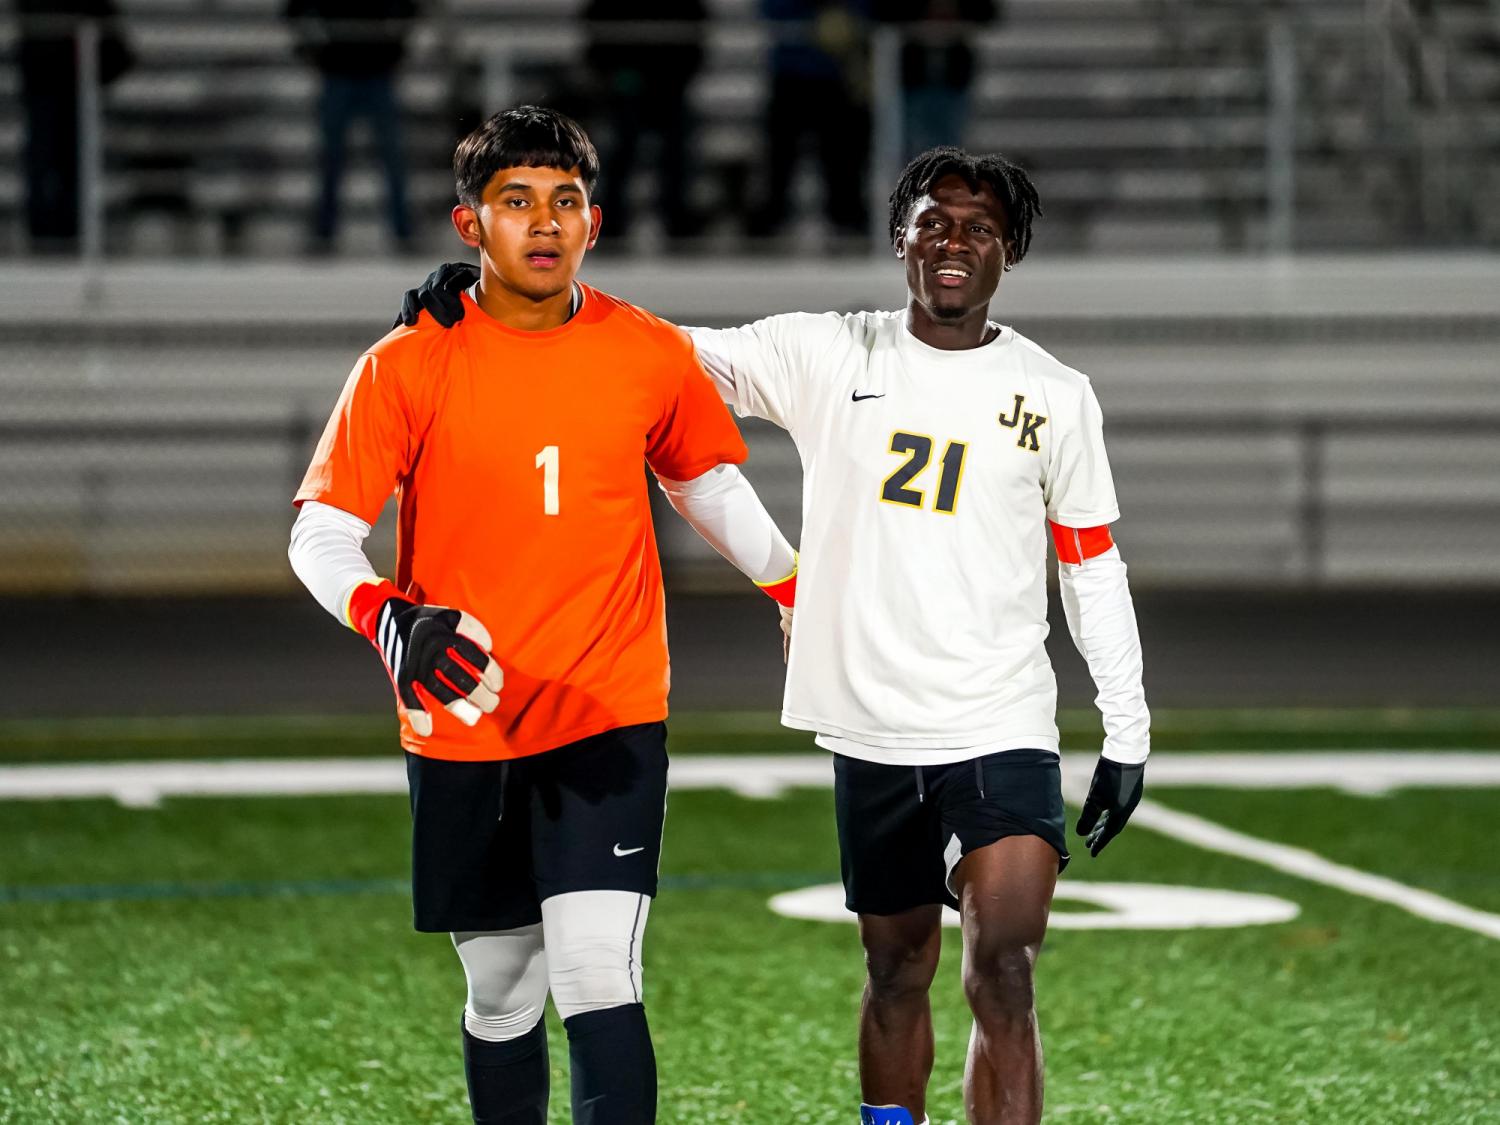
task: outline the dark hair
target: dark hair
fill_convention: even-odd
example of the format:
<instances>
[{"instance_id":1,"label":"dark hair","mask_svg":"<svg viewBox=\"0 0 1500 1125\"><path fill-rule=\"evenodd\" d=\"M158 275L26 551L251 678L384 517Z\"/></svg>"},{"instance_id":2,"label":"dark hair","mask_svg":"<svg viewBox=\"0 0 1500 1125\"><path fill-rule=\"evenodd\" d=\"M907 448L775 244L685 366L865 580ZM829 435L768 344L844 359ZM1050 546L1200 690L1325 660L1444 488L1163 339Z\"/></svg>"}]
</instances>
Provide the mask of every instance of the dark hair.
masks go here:
<instances>
[{"instance_id":1,"label":"dark hair","mask_svg":"<svg viewBox=\"0 0 1500 1125\"><path fill-rule=\"evenodd\" d=\"M484 189L496 172L508 167L540 167L570 170L576 165L580 170L587 192L592 195L599 173L599 159L596 149L581 126L571 118L553 109L528 104L492 116L460 141L454 153L453 164L458 200L466 206L477 207Z\"/></svg>"},{"instance_id":2,"label":"dark hair","mask_svg":"<svg viewBox=\"0 0 1500 1125\"><path fill-rule=\"evenodd\" d=\"M943 146L928 150L911 161L903 171L890 197L889 232L892 244L904 228L913 208L937 181L948 175L958 174L976 193L982 184L990 187L1003 206L1010 228L1008 234L1015 244L1015 263L1025 256L1031 239L1032 219L1042 213L1036 188L1025 171L999 154L972 155L957 147Z\"/></svg>"}]
</instances>

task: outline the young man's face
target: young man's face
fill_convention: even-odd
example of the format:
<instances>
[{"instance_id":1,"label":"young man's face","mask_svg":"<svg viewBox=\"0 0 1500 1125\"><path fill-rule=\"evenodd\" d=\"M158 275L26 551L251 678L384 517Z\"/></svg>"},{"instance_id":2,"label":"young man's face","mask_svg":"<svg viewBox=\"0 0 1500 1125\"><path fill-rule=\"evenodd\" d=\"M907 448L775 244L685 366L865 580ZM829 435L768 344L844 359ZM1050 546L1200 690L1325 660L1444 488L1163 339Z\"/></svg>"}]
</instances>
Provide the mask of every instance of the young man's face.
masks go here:
<instances>
[{"instance_id":1,"label":"young man's face","mask_svg":"<svg viewBox=\"0 0 1500 1125\"><path fill-rule=\"evenodd\" d=\"M568 171L545 167L515 167L499 170L486 185L476 209L461 204L453 209L452 221L462 241L480 250L485 276L496 278L506 289L532 300L543 300L568 290L585 254L598 237L601 220L599 207L590 205L581 171L576 165Z\"/></svg>"},{"instance_id":2,"label":"young man's face","mask_svg":"<svg viewBox=\"0 0 1500 1125\"><path fill-rule=\"evenodd\" d=\"M1006 263L1012 259L1015 245L1007 238L1008 222L1003 206L989 185L981 184L977 193L956 173L935 181L927 195L918 200L896 242L897 256L905 260L907 285L911 296L939 321L958 321L980 310L987 309Z\"/></svg>"}]
</instances>

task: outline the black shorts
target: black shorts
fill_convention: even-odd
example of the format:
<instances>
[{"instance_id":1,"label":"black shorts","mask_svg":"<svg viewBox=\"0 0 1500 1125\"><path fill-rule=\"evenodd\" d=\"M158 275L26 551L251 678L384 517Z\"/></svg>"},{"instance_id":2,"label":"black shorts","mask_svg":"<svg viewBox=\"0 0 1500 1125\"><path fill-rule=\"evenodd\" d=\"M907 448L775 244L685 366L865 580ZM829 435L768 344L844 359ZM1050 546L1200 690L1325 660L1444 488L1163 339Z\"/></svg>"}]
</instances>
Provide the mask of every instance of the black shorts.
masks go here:
<instances>
[{"instance_id":1,"label":"black shorts","mask_svg":"<svg viewBox=\"0 0 1500 1125\"><path fill-rule=\"evenodd\" d=\"M541 921L540 902L554 895L581 890L620 890L654 896L656 892L667 787L666 724L659 722L619 728L533 756L507 761L461 762L406 755L413 822L412 877L415 929L425 932L506 930Z\"/></svg>"},{"instance_id":2,"label":"black shorts","mask_svg":"<svg viewBox=\"0 0 1500 1125\"><path fill-rule=\"evenodd\" d=\"M960 762L917 767L881 764L835 754L835 802L847 909L862 914L891 915L929 904L959 905L951 885L952 872L963 856L1011 835L1036 835L1058 851L1060 872L1069 860L1058 754L1046 750L1014 749Z\"/></svg>"}]
</instances>

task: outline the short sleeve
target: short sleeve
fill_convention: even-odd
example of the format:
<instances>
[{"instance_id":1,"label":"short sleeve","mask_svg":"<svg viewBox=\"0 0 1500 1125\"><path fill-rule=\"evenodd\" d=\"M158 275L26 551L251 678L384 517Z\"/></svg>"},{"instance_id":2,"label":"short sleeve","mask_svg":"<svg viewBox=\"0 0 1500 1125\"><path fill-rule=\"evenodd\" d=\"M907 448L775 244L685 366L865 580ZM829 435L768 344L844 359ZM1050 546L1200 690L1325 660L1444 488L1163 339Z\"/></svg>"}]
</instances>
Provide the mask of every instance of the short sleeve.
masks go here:
<instances>
[{"instance_id":1,"label":"short sleeve","mask_svg":"<svg viewBox=\"0 0 1500 1125\"><path fill-rule=\"evenodd\" d=\"M673 358L674 369L669 384L673 389L664 403L661 417L648 436L646 458L652 470L662 478L679 481L692 480L722 463L742 463L748 454L744 441L713 383L700 364L691 344L684 340L682 349Z\"/></svg>"},{"instance_id":2,"label":"short sleeve","mask_svg":"<svg viewBox=\"0 0 1500 1125\"><path fill-rule=\"evenodd\" d=\"M1102 414L1091 385L1085 382L1072 417L1062 419L1056 430L1056 442L1047 468L1044 491L1048 520L1063 526L1076 528L1097 527L1117 521L1119 513L1113 480L1104 445Z\"/></svg>"},{"instance_id":3,"label":"short sleeve","mask_svg":"<svg viewBox=\"0 0 1500 1125\"><path fill-rule=\"evenodd\" d=\"M763 418L787 430L794 430L807 383L813 377L817 360L828 351L838 333L841 320L836 314L793 313L769 317L741 327L725 329L688 329L704 366L721 395L740 415Z\"/></svg>"},{"instance_id":4,"label":"short sleeve","mask_svg":"<svg viewBox=\"0 0 1500 1125\"><path fill-rule=\"evenodd\" d=\"M415 444L408 403L390 362L368 353L355 365L318 443L311 462L295 498L296 504L312 499L343 510L373 525L398 482L409 472Z\"/></svg>"}]
</instances>

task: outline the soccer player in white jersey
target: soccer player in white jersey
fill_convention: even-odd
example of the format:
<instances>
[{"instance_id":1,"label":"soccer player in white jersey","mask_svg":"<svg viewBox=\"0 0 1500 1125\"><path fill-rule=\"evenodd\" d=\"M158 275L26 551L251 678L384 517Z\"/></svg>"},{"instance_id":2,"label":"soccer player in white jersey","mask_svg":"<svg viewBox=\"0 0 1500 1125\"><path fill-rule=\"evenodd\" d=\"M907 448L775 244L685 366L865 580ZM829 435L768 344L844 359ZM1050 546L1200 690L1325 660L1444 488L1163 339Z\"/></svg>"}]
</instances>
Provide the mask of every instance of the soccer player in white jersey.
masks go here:
<instances>
[{"instance_id":1,"label":"soccer player in white jersey","mask_svg":"<svg viewBox=\"0 0 1500 1125\"><path fill-rule=\"evenodd\" d=\"M928 993L939 960L941 907L957 906L964 926L963 985L975 1019L963 1085L968 1120L983 1125L1039 1122L1044 1083L1032 977L1058 875L1068 861L1058 758L1055 679L1045 650L1047 538L1055 544L1065 616L1097 686L1106 739L1077 828L1094 856L1122 829L1140 798L1150 741L1140 647L1124 564L1109 530L1119 514L1103 442L1101 413L1088 379L987 314L1001 277L1024 259L1040 201L1026 172L1001 157L940 147L911 162L891 196L890 231L895 254L904 264L910 299L902 312L776 315L736 329L690 329L701 360L737 412L782 425L797 444L804 470L801 565L782 720L834 753L836 808L847 906L858 914L868 971L858 1034L864 1125L922 1123L934 1049ZM447 320L463 276L446 267L406 299L408 316L422 307Z\"/></svg>"}]
</instances>

